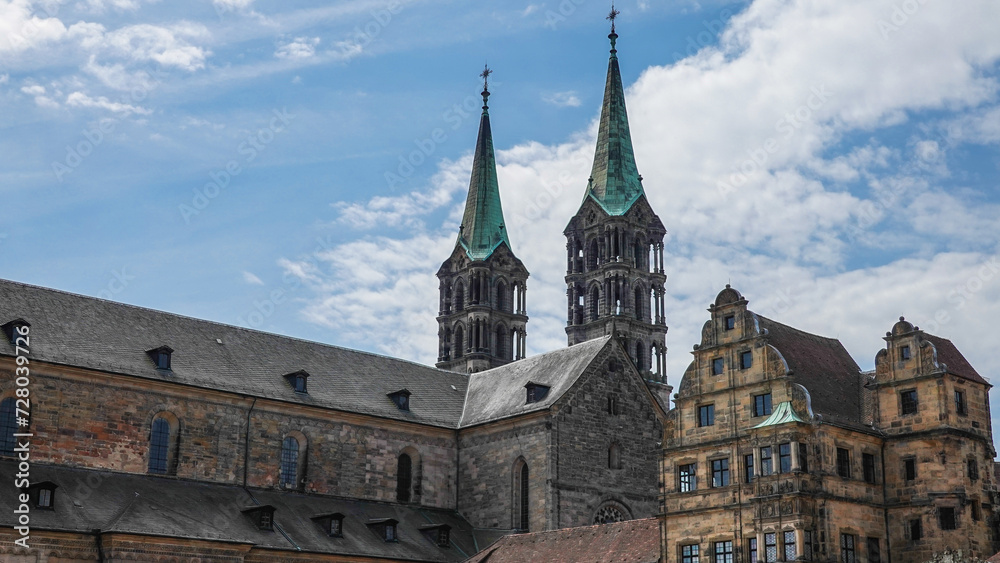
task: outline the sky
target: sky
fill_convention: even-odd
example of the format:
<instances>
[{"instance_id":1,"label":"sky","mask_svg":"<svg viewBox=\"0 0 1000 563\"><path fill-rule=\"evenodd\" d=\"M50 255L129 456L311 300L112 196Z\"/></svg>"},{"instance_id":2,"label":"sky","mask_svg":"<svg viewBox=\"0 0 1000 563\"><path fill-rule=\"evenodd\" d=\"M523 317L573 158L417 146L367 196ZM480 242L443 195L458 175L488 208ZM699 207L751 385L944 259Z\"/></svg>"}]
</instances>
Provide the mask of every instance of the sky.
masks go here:
<instances>
[{"instance_id":1,"label":"sky","mask_svg":"<svg viewBox=\"0 0 1000 563\"><path fill-rule=\"evenodd\" d=\"M608 4L591 0L480 3L434 0L280 1L0 0L0 277L241 326L431 363L437 359L437 270L455 244L475 146L483 65L492 67L490 109L505 217L514 251L528 268L528 353L535 354L565 346L565 226L581 203L592 161L608 56ZM715 295L729 282L749 300L751 310L806 331L840 339L862 368L871 370L884 335L901 314L928 332L950 338L987 379L1000 376L994 319L1000 318L1000 33L1000 3L990 0L820 0L690 1L618 1L618 48L636 157L647 195L666 227L668 383L678 385Z\"/></svg>"}]
</instances>

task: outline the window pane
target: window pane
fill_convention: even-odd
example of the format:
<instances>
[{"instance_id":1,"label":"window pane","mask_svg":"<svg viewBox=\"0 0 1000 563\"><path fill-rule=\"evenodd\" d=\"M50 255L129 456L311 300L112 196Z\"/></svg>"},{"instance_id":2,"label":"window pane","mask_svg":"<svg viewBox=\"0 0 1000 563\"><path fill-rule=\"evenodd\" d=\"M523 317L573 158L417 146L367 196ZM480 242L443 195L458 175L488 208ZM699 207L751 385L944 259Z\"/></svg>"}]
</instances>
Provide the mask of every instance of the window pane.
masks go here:
<instances>
[{"instance_id":1,"label":"window pane","mask_svg":"<svg viewBox=\"0 0 1000 563\"><path fill-rule=\"evenodd\" d=\"M767 476L772 474L772 458L771 447L764 447L760 449L761 455L761 466L760 471L762 476Z\"/></svg>"},{"instance_id":2,"label":"window pane","mask_svg":"<svg viewBox=\"0 0 1000 563\"><path fill-rule=\"evenodd\" d=\"M681 548L682 555L681 559L683 563L699 563L699 545L686 545Z\"/></svg>"},{"instance_id":3,"label":"window pane","mask_svg":"<svg viewBox=\"0 0 1000 563\"><path fill-rule=\"evenodd\" d=\"M758 560L757 538L749 538L748 542L749 558L749 563L756 563Z\"/></svg>"},{"instance_id":4,"label":"window pane","mask_svg":"<svg viewBox=\"0 0 1000 563\"><path fill-rule=\"evenodd\" d=\"M855 536L848 534L841 534L841 563L856 563L855 542Z\"/></svg>"},{"instance_id":5,"label":"window pane","mask_svg":"<svg viewBox=\"0 0 1000 563\"><path fill-rule=\"evenodd\" d=\"M715 487L729 486L730 478L728 459L721 459L711 461L713 475L712 486Z\"/></svg>"},{"instance_id":6,"label":"window pane","mask_svg":"<svg viewBox=\"0 0 1000 563\"><path fill-rule=\"evenodd\" d=\"M688 464L679 466L680 492L688 492L696 490L696 468L695 464Z\"/></svg>"},{"instance_id":7,"label":"window pane","mask_svg":"<svg viewBox=\"0 0 1000 563\"><path fill-rule=\"evenodd\" d=\"M714 563L733 563L733 545L731 541L714 542Z\"/></svg>"},{"instance_id":8,"label":"window pane","mask_svg":"<svg viewBox=\"0 0 1000 563\"><path fill-rule=\"evenodd\" d=\"M765 541L764 540L765 548L765 563L773 563L777 561L777 542L775 533L767 533L764 535Z\"/></svg>"},{"instance_id":9,"label":"window pane","mask_svg":"<svg viewBox=\"0 0 1000 563\"><path fill-rule=\"evenodd\" d=\"M864 479L866 482L874 484L876 482L875 469L875 457L871 454L863 453L863 465Z\"/></svg>"},{"instance_id":10,"label":"window pane","mask_svg":"<svg viewBox=\"0 0 1000 563\"><path fill-rule=\"evenodd\" d=\"M699 426L709 426L714 425L714 405L704 405L699 407L698 411L699 417Z\"/></svg>"},{"instance_id":11,"label":"window pane","mask_svg":"<svg viewBox=\"0 0 1000 563\"><path fill-rule=\"evenodd\" d=\"M289 436L284 439L282 446L280 466L280 471L279 486L284 487L296 487L299 450L299 442L293 437Z\"/></svg>"},{"instance_id":12,"label":"window pane","mask_svg":"<svg viewBox=\"0 0 1000 563\"><path fill-rule=\"evenodd\" d=\"M846 478L850 478L851 474L850 459L850 454L849 450L842 448L837 448L837 471L839 476Z\"/></svg>"},{"instance_id":13,"label":"window pane","mask_svg":"<svg viewBox=\"0 0 1000 563\"><path fill-rule=\"evenodd\" d=\"M19 432L17 423L15 398L5 398L0 405L0 455L14 456L14 449L17 447L16 440L12 434Z\"/></svg>"},{"instance_id":14,"label":"window pane","mask_svg":"<svg viewBox=\"0 0 1000 563\"><path fill-rule=\"evenodd\" d=\"M167 474L168 455L170 432L169 423L163 418L158 418L153 422L150 449L149 465L148 469L149 473L160 474Z\"/></svg>"},{"instance_id":15,"label":"window pane","mask_svg":"<svg viewBox=\"0 0 1000 563\"><path fill-rule=\"evenodd\" d=\"M867 563L880 563L880 543L878 538L867 537L868 555L868 559Z\"/></svg>"},{"instance_id":16,"label":"window pane","mask_svg":"<svg viewBox=\"0 0 1000 563\"><path fill-rule=\"evenodd\" d=\"M784 557L785 561L794 561L796 554L796 535L794 531L786 531L783 533L784 553Z\"/></svg>"},{"instance_id":17,"label":"window pane","mask_svg":"<svg viewBox=\"0 0 1000 563\"><path fill-rule=\"evenodd\" d=\"M789 443L779 444L779 473L787 473L791 471L791 444Z\"/></svg>"},{"instance_id":18,"label":"window pane","mask_svg":"<svg viewBox=\"0 0 1000 563\"><path fill-rule=\"evenodd\" d=\"M750 483L754 476L754 463L753 454L749 454L744 456L745 475L745 482Z\"/></svg>"}]
</instances>

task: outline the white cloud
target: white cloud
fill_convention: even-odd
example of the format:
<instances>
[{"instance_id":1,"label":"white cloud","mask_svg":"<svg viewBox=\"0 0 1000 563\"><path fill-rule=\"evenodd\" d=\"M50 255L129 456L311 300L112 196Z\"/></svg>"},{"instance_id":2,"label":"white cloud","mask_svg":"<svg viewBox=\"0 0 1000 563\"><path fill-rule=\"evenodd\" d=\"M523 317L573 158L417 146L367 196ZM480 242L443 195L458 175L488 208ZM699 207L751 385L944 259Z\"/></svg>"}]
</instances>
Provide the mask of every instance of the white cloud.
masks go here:
<instances>
[{"instance_id":1,"label":"white cloud","mask_svg":"<svg viewBox=\"0 0 1000 563\"><path fill-rule=\"evenodd\" d=\"M0 84L6 84L9 80L9 74L4 74L0 75Z\"/></svg>"},{"instance_id":2,"label":"white cloud","mask_svg":"<svg viewBox=\"0 0 1000 563\"><path fill-rule=\"evenodd\" d=\"M32 84L21 87L21 92L33 97L36 104L41 107L52 108L58 108L59 104L53 99L48 94L45 87L37 84Z\"/></svg>"},{"instance_id":3,"label":"white cloud","mask_svg":"<svg viewBox=\"0 0 1000 563\"><path fill-rule=\"evenodd\" d=\"M309 38L307 37L297 37L292 41L279 45L274 55L279 58L290 59L300 59L309 58L315 55L315 48L320 44L320 38L316 37Z\"/></svg>"},{"instance_id":4,"label":"white cloud","mask_svg":"<svg viewBox=\"0 0 1000 563\"><path fill-rule=\"evenodd\" d=\"M248 9L252 4L254 0L212 0L217 12L222 13L236 11L242 11Z\"/></svg>"},{"instance_id":5,"label":"white cloud","mask_svg":"<svg viewBox=\"0 0 1000 563\"><path fill-rule=\"evenodd\" d=\"M249 284L254 285L265 285L263 281L259 277L252 273L248 271L243 271L242 273L244 281Z\"/></svg>"},{"instance_id":6,"label":"white cloud","mask_svg":"<svg viewBox=\"0 0 1000 563\"><path fill-rule=\"evenodd\" d=\"M537 4L529 4L521 13L521 17L526 17L536 12L540 9L541 5Z\"/></svg>"},{"instance_id":7,"label":"white cloud","mask_svg":"<svg viewBox=\"0 0 1000 563\"><path fill-rule=\"evenodd\" d=\"M560 107L578 107L582 104L580 99L575 91L567 91L563 92L557 92L545 95L542 98L544 102Z\"/></svg>"},{"instance_id":8,"label":"white cloud","mask_svg":"<svg viewBox=\"0 0 1000 563\"><path fill-rule=\"evenodd\" d=\"M127 115L135 114L146 115L153 113L149 109L121 102L113 102L104 96L100 96L93 98L82 92L77 91L72 93L67 96L66 105L72 107L93 108L104 109L116 113Z\"/></svg>"},{"instance_id":9,"label":"white cloud","mask_svg":"<svg viewBox=\"0 0 1000 563\"><path fill-rule=\"evenodd\" d=\"M928 3L904 25L884 39L878 23L892 13L893 0L844 0L801 3L758 0L729 21L719 43L673 65L648 68L627 91L632 137L647 195L671 234L666 245L668 270L669 376L676 385L707 315L704 309L728 280L747 295L756 311L822 335L840 336L861 365L869 365L883 333L901 313L952 339L971 357L987 358L986 323L1000 313L1000 275L972 283L982 289L958 308L953 290L990 268L1000 209L976 203L976 195L942 188L949 148L941 138L877 138L886 126L907 126L915 112L931 109L951 114L947 140L994 139L995 126L978 127L975 117L994 115L982 106L996 96L1000 36L976 22L1000 20L1000 4L986 0L969 1L958 11L948 4ZM446 162L426 189L397 197L378 196L365 203L340 203L341 222L354 226L408 225L415 234L398 238L384 236L341 245L300 260L284 260L283 268L307 281L316 294L303 311L311 321L359 335L356 346L378 341L382 351L426 362L435 362L437 286L433 273L451 250L471 161ZM535 353L565 346L565 242L561 230L578 208L590 169L597 124L593 121L586 131L552 147L530 142L498 152L499 177L508 229L515 251L530 271L528 351ZM876 262L855 263L854 252L887 250ZM852 144L842 139L858 132L872 137ZM628 41L618 41L619 57L628 60ZM943 309L951 321L928 324ZM408 331L388 325L404 318ZM450 211L443 223L434 209ZM604 84L594 84L595 98ZM438 222L424 227L432 215Z\"/></svg>"},{"instance_id":10,"label":"white cloud","mask_svg":"<svg viewBox=\"0 0 1000 563\"><path fill-rule=\"evenodd\" d=\"M107 33L98 40L103 47L135 61L154 61L165 67L174 67L189 71L204 68L206 58L210 53L203 48L190 44L189 40L207 38L207 29L201 24L183 22L166 27L147 24L140 24L124 27Z\"/></svg>"},{"instance_id":11,"label":"white cloud","mask_svg":"<svg viewBox=\"0 0 1000 563\"><path fill-rule=\"evenodd\" d=\"M51 17L42 9L35 10L29 0L13 0L0 3L0 53L19 52L35 48L44 44L61 40L68 31L62 21L55 17Z\"/></svg>"}]
</instances>

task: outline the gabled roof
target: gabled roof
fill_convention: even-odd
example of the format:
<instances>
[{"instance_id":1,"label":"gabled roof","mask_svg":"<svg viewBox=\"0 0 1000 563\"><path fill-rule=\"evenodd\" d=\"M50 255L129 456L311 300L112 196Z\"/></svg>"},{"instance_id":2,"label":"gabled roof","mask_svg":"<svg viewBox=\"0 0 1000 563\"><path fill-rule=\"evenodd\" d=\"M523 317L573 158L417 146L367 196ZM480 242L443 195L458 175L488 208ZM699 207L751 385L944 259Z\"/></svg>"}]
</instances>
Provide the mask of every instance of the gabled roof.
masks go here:
<instances>
[{"instance_id":1,"label":"gabled roof","mask_svg":"<svg viewBox=\"0 0 1000 563\"><path fill-rule=\"evenodd\" d=\"M861 423L861 396L863 380L861 370L839 340L820 336L802 331L757 314L760 329L767 332L766 340L780 352L792 374L790 379L806 388L811 396L811 404L813 411L843 422Z\"/></svg>"},{"instance_id":2,"label":"gabled roof","mask_svg":"<svg viewBox=\"0 0 1000 563\"><path fill-rule=\"evenodd\" d=\"M468 197L457 242L472 260L486 260L501 243L510 244L504 222L497 177L496 166L487 101L490 93L484 87L483 96L483 108L474 157Z\"/></svg>"},{"instance_id":3,"label":"gabled roof","mask_svg":"<svg viewBox=\"0 0 1000 563\"><path fill-rule=\"evenodd\" d=\"M612 30L610 56L594 161L585 196L594 199L609 215L618 216L625 214L636 200L644 193L635 161L629 126L621 77L615 44L618 35Z\"/></svg>"},{"instance_id":4,"label":"gabled roof","mask_svg":"<svg viewBox=\"0 0 1000 563\"><path fill-rule=\"evenodd\" d=\"M384 356L236 327L0 279L0 322L21 317L31 322L31 356L35 360L82 367L149 379L176 383L437 426L456 428L460 419L468 376ZM170 372L158 371L145 351L168 343L173 350ZM308 394L296 393L282 376L302 369L310 373ZM412 393L410 411L400 411L387 395L404 387ZM5 340L0 343L0 355L14 355L14 347Z\"/></svg>"},{"instance_id":5,"label":"gabled roof","mask_svg":"<svg viewBox=\"0 0 1000 563\"><path fill-rule=\"evenodd\" d=\"M948 373L976 382L989 385L989 382L984 379L967 360L964 356L950 340L925 333L923 333L923 338L933 344L937 353L937 360L939 364L944 364Z\"/></svg>"},{"instance_id":6,"label":"gabled roof","mask_svg":"<svg viewBox=\"0 0 1000 563\"><path fill-rule=\"evenodd\" d=\"M767 419L753 427L755 429L784 424L790 422L806 422L796 414L790 401L780 402L777 407Z\"/></svg>"},{"instance_id":7,"label":"gabled roof","mask_svg":"<svg viewBox=\"0 0 1000 563\"><path fill-rule=\"evenodd\" d=\"M359 557L398 560L456 562L475 554L477 540L471 524L455 511L404 504L331 497L273 490L247 489L234 485L200 482L173 478L64 467L35 463L31 467L32 477L66 485L58 489L53 510L31 511L32 530L56 530L90 534L96 529L108 533L123 533L248 544L273 550L347 554ZM258 530L241 512L247 508L274 507L274 532ZM451 529L451 547L444 549L429 541L419 529L429 522L449 525ZM386 542L370 532L366 523L374 519L392 519L398 521L398 542ZM330 538L313 519L316 514L343 513L343 537ZM16 487L0 487L0 506L15 506ZM0 459L0 473L12 475L16 472L16 461ZM0 516L0 526L14 527L15 515L6 509ZM87 482L87 487L75 486Z\"/></svg>"},{"instance_id":8,"label":"gabled roof","mask_svg":"<svg viewBox=\"0 0 1000 563\"><path fill-rule=\"evenodd\" d=\"M606 336L562 349L534 356L502 366L470 375L465 407L460 426L466 427L526 413L548 409L572 386L610 341L612 337ZM545 398L537 402L527 403L525 387L529 382L551 388Z\"/></svg>"},{"instance_id":9,"label":"gabled roof","mask_svg":"<svg viewBox=\"0 0 1000 563\"><path fill-rule=\"evenodd\" d=\"M660 559L660 540L659 523L655 517L621 522L541 532L505 536L470 559L466 563L515 563L538 562L584 563L608 562L621 563L657 563Z\"/></svg>"}]
</instances>

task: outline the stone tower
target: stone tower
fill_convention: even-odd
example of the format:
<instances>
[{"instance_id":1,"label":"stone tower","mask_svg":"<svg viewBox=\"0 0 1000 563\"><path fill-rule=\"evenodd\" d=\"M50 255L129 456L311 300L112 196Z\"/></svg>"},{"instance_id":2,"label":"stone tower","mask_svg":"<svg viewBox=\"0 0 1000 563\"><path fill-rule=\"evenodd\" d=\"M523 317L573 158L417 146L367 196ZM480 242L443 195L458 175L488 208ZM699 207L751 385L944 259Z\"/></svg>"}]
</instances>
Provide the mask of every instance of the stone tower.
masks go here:
<instances>
[{"instance_id":1,"label":"stone tower","mask_svg":"<svg viewBox=\"0 0 1000 563\"><path fill-rule=\"evenodd\" d=\"M647 380L665 383L666 333L664 298L663 239L667 231L647 200L635 162L616 48L617 35L612 24L610 57L595 156L583 203L564 231L567 247L568 344L572 345L615 332L639 369Z\"/></svg>"},{"instance_id":2,"label":"stone tower","mask_svg":"<svg viewBox=\"0 0 1000 563\"><path fill-rule=\"evenodd\" d=\"M451 255L442 265L437 274L440 282L439 331L439 356L436 366L443 369L470 373L492 368L524 357L526 332L525 291L529 274L521 261L513 253L505 226L500 199L488 107L488 77L491 71L487 68L483 73L484 83L482 112L467 201L455 247Z\"/></svg>"}]
</instances>

